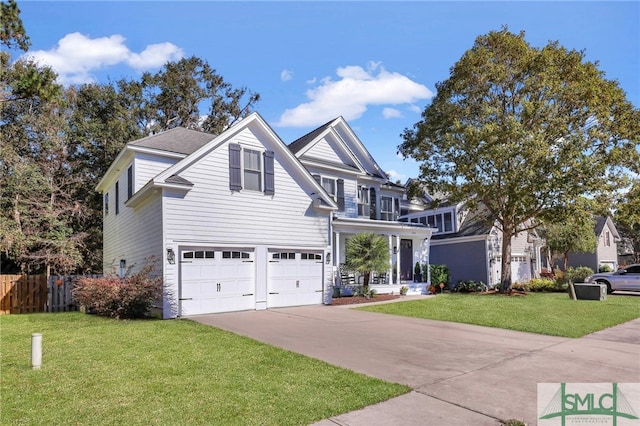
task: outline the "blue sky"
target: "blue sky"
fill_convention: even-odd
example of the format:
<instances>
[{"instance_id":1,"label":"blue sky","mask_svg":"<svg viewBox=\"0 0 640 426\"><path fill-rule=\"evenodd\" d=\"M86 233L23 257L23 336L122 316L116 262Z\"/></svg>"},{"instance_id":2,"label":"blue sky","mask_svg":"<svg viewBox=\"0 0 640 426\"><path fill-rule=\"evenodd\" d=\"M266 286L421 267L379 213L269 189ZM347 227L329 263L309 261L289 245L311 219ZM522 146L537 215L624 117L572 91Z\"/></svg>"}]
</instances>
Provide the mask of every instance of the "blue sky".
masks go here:
<instances>
[{"instance_id":1,"label":"blue sky","mask_svg":"<svg viewBox=\"0 0 640 426\"><path fill-rule=\"evenodd\" d=\"M49 64L58 72L62 83L104 82L124 77L137 78L144 71L156 71L168 60L196 56L205 60L234 87L246 87L262 96L256 109L287 144L336 116L343 116L383 169L400 181L417 176L418 166L395 155L402 131L420 120L420 114L436 91L436 83L448 77L450 68L473 44L476 37L506 25L513 32L525 31L527 41L534 46L542 46L553 39L569 49L585 50L587 60L598 61L607 78L617 80L633 104L640 108L640 2L551 2L420 1L274 2L165 1L111 2L76 1L72 2L18 0L22 19L32 44L29 54Z\"/></svg>"}]
</instances>

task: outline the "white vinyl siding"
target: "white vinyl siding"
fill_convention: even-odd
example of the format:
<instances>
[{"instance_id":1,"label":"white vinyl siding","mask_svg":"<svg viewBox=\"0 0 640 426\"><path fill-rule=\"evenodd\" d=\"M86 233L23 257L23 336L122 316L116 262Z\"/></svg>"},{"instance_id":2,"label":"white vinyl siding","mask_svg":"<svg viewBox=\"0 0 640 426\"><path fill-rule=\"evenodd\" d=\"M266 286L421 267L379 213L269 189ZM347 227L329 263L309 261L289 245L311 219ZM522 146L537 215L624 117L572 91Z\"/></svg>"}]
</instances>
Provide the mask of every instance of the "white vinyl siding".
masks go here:
<instances>
[{"instance_id":1,"label":"white vinyl siding","mask_svg":"<svg viewBox=\"0 0 640 426\"><path fill-rule=\"evenodd\" d=\"M136 153L134 161L134 188L133 186L134 193L136 192L153 178L166 169L177 162L177 159L173 159L145 154Z\"/></svg>"},{"instance_id":2,"label":"white vinyl siding","mask_svg":"<svg viewBox=\"0 0 640 426\"><path fill-rule=\"evenodd\" d=\"M118 273L120 261L125 259L127 268L134 272L145 266L148 257L153 256L159 259L162 257L162 229L161 200L159 196L155 196L140 205L135 209L121 205L119 215L105 215L103 227L104 234L103 273ZM123 174L126 179L126 169Z\"/></svg>"},{"instance_id":3,"label":"white vinyl siding","mask_svg":"<svg viewBox=\"0 0 640 426\"><path fill-rule=\"evenodd\" d=\"M309 149L303 156L308 159L313 158L320 160L324 162L343 163L343 159L341 157L327 140L322 140Z\"/></svg>"},{"instance_id":4,"label":"white vinyl siding","mask_svg":"<svg viewBox=\"0 0 640 426\"><path fill-rule=\"evenodd\" d=\"M307 194L279 163L277 154L274 162L275 194L270 197L264 197L262 193L250 191L229 192L228 146L226 144L218 147L209 155L183 172L181 176L193 183L194 187L185 195L172 195L167 192L164 200L166 238L170 240L183 241L215 241L220 244L243 244L249 241L253 244L283 244L298 245L302 242L311 247L325 247L328 243L328 215L316 213L311 207L311 200ZM230 142L237 143L243 147L263 151L264 147L249 129L245 129ZM288 232L282 231L285 226Z\"/></svg>"}]
</instances>

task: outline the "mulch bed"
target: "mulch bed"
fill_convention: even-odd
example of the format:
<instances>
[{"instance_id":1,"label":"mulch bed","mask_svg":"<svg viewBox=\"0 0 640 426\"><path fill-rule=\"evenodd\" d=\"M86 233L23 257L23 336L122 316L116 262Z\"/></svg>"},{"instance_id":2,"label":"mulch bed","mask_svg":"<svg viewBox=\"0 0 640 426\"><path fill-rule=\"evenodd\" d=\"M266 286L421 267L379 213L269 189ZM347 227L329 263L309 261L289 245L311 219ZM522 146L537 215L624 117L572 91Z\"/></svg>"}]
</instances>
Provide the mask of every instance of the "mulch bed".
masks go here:
<instances>
[{"instance_id":1,"label":"mulch bed","mask_svg":"<svg viewBox=\"0 0 640 426\"><path fill-rule=\"evenodd\" d=\"M362 296L349 296L337 298L332 298L332 305L336 306L368 303L377 302L391 300L396 299L401 297L400 295L382 294L378 294L373 297L369 298Z\"/></svg>"}]
</instances>

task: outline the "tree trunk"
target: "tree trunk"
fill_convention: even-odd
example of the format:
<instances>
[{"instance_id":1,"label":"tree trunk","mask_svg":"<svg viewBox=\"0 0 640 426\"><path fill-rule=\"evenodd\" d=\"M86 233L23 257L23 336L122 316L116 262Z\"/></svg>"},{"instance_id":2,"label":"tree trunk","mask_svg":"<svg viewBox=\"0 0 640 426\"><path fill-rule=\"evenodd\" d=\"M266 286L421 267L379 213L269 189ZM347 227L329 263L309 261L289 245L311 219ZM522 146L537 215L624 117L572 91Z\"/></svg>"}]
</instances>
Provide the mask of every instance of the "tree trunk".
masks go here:
<instances>
[{"instance_id":1,"label":"tree trunk","mask_svg":"<svg viewBox=\"0 0 640 426\"><path fill-rule=\"evenodd\" d=\"M367 294L369 289L370 273L369 271L365 272L364 271L363 282L363 291L366 295Z\"/></svg>"},{"instance_id":2,"label":"tree trunk","mask_svg":"<svg viewBox=\"0 0 640 426\"><path fill-rule=\"evenodd\" d=\"M501 272L501 282L500 293L510 293L512 289L511 268L511 238L514 233L511 226L503 224L502 247Z\"/></svg>"}]
</instances>

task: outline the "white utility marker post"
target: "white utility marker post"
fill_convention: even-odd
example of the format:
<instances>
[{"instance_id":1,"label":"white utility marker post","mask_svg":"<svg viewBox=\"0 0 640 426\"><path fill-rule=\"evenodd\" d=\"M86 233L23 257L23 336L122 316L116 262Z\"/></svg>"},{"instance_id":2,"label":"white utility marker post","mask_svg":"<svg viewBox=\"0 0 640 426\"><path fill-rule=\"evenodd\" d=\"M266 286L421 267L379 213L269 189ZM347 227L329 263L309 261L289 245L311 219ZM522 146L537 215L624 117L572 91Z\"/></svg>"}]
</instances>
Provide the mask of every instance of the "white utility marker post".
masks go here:
<instances>
[{"instance_id":1,"label":"white utility marker post","mask_svg":"<svg viewBox=\"0 0 640 426\"><path fill-rule=\"evenodd\" d=\"M42 334L38 333L33 333L31 340L31 364L33 369L40 369L42 362Z\"/></svg>"}]
</instances>

